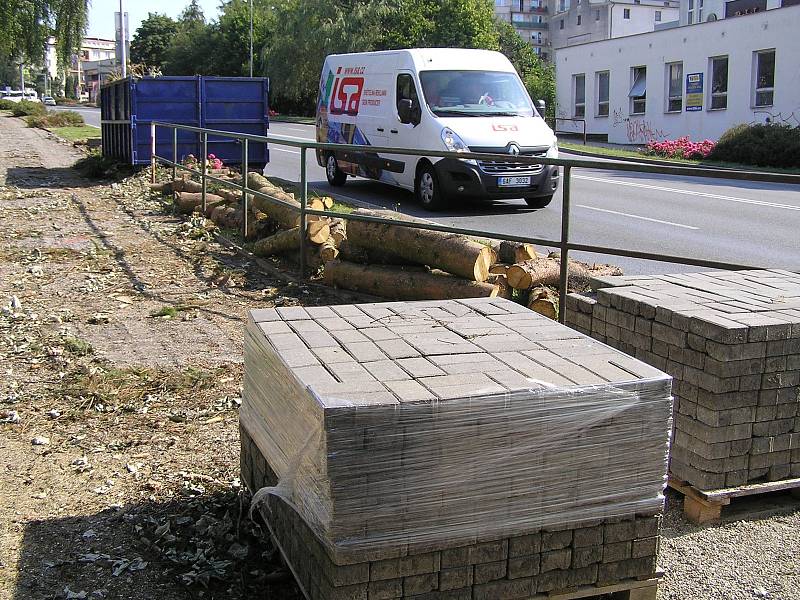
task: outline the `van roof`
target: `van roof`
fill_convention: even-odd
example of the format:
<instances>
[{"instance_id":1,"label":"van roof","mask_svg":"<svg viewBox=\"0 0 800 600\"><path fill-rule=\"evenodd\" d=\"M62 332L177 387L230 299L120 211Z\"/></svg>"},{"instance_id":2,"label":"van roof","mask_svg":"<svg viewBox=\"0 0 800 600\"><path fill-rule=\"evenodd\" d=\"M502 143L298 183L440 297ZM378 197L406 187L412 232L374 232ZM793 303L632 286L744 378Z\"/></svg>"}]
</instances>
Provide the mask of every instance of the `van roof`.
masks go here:
<instances>
[{"instance_id":1,"label":"van roof","mask_svg":"<svg viewBox=\"0 0 800 600\"><path fill-rule=\"evenodd\" d=\"M415 48L407 49L330 55L328 58L338 59L375 58L395 59L394 68L413 68L417 71L428 70L486 70L506 72L515 72L514 68L506 56L499 52L479 49L443 48Z\"/></svg>"}]
</instances>

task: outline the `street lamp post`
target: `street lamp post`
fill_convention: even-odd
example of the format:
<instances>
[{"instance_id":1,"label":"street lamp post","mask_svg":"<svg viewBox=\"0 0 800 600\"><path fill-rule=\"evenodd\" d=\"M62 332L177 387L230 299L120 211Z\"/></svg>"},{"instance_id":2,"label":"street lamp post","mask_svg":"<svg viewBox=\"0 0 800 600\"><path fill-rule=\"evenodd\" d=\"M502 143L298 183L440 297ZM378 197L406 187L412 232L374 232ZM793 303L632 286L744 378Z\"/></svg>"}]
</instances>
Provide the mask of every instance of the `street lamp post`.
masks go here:
<instances>
[{"instance_id":1,"label":"street lamp post","mask_svg":"<svg viewBox=\"0 0 800 600\"><path fill-rule=\"evenodd\" d=\"M249 71L250 77L253 77L253 8L254 0L248 0L249 4L250 11L249 34L250 52L250 56Z\"/></svg>"},{"instance_id":2,"label":"street lamp post","mask_svg":"<svg viewBox=\"0 0 800 600\"><path fill-rule=\"evenodd\" d=\"M120 46L121 70L122 78L126 78L127 74L126 40L125 23L124 0L119 0L120 24Z\"/></svg>"}]
</instances>

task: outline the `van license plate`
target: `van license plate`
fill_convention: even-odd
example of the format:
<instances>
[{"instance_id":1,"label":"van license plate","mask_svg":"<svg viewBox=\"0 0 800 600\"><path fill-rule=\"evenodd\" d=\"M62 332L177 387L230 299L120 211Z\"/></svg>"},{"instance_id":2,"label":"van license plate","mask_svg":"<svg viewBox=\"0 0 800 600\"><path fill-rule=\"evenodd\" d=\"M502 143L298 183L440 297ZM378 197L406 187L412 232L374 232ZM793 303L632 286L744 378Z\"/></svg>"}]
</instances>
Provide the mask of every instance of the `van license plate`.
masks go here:
<instances>
[{"instance_id":1,"label":"van license plate","mask_svg":"<svg viewBox=\"0 0 800 600\"><path fill-rule=\"evenodd\" d=\"M519 176L515 177L498 177L498 187L518 187L529 186L531 182L531 176Z\"/></svg>"}]
</instances>

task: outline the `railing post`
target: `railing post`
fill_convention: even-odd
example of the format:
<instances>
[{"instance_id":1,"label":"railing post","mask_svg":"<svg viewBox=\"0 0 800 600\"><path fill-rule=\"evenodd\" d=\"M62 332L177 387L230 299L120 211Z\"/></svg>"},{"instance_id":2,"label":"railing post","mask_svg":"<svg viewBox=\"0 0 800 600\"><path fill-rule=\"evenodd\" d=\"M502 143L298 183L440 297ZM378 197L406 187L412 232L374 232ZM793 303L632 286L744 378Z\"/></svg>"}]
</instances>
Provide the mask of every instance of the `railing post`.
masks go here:
<instances>
[{"instance_id":1,"label":"railing post","mask_svg":"<svg viewBox=\"0 0 800 600\"><path fill-rule=\"evenodd\" d=\"M306 267L305 253L306 249L306 217L307 195L308 189L307 184L306 161L306 152L307 148L301 145L301 150L300 185L300 243L300 271L301 277L305 277Z\"/></svg>"},{"instance_id":2,"label":"railing post","mask_svg":"<svg viewBox=\"0 0 800 600\"><path fill-rule=\"evenodd\" d=\"M173 127L173 141L172 139L173 144L172 148L173 152L172 155L173 155L172 159L173 165L173 180L177 180L177 145L178 129Z\"/></svg>"},{"instance_id":3,"label":"railing post","mask_svg":"<svg viewBox=\"0 0 800 600\"><path fill-rule=\"evenodd\" d=\"M208 137L207 132L202 132L202 157L199 163L201 167L201 181L202 187L201 191L202 209L204 215L206 214L207 204L207 182L206 173L207 175Z\"/></svg>"},{"instance_id":4,"label":"railing post","mask_svg":"<svg viewBox=\"0 0 800 600\"><path fill-rule=\"evenodd\" d=\"M565 166L563 176L562 208L561 221L560 268L560 280L558 321L564 325L566 317L566 302L568 282L569 240L570 208L570 184L571 166Z\"/></svg>"},{"instance_id":5,"label":"railing post","mask_svg":"<svg viewBox=\"0 0 800 600\"><path fill-rule=\"evenodd\" d=\"M584 118L583 123L583 145L585 146L587 143L587 136L586 121Z\"/></svg>"},{"instance_id":6,"label":"railing post","mask_svg":"<svg viewBox=\"0 0 800 600\"><path fill-rule=\"evenodd\" d=\"M248 213L249 209L248 204L248 172L249 170L248 155L249 148L248 139L244 139L242 146L242 207L243 205L242 234L243 240L247 238L248 224Z\"/></svg>"},{"instance_id":7,"label":"railing post","mask_svg":"<svg viewBox=\"0 0 800 600\"><path fill-rule=\"evenodd\" d=\"M150 138L151 160L151 183L154 184L156 183L156 126L154 122L151 122L150 127Z\"/></svg>"}]
</instances>

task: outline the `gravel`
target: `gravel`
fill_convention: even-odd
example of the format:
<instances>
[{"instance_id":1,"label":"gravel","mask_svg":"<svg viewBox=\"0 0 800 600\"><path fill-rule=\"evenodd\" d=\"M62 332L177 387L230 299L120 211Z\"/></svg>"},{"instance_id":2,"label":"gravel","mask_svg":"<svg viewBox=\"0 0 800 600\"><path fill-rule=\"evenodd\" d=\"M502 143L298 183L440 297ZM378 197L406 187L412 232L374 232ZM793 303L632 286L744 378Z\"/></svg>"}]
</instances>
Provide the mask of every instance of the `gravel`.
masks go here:
<instances>
[{"instance_id":1,"label":"gravel","mask_svg":"<svg viewBox=\"0 0 800 600\"><path fill-rule=\"evenodd\" d=\"M699 526L689 523L682 515L682 502L677 494L670 492L663 527L659 564L665 575L659 589L658 600L738 600L762 598L773 600L800 600L800 499L794 499L786 493L767 496L733 499L731 506L723 509L722 523Z\"/></svg>"}]
</instances>

